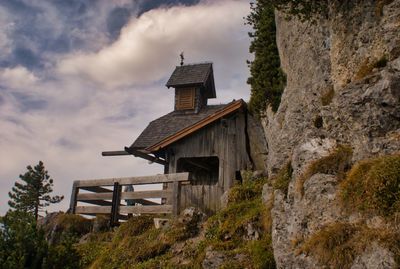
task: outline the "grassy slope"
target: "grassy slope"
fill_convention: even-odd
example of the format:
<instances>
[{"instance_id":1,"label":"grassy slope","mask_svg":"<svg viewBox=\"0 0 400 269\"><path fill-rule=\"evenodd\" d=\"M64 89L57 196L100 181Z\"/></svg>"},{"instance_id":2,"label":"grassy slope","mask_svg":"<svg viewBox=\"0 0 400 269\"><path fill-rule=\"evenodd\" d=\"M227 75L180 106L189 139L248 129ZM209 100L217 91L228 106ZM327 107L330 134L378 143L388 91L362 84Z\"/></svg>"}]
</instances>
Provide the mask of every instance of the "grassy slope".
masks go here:
<instances>
[{"instance_id":1,"label":"grassy slope","mask_svg":"<svg viewBox=\"0 0 400 269\"><path fill-rule=\"evenodd\" d=\"M230 193L228 207L211 217L198 227L199 218L187 223L176 221L172 223L171 227L165 230L158 230L154 228L152 218L144 216L134 218L123 224L114 232L92 234L87 242L77 245L82 268L201 268L207 251L213 251L223 257L222 268L275 268L271 243L269 210L262 204L261 197L262 186L265 182L262 178L233 188ZM249 224L258 234L255 238L247 239L247 231Z\"/></svg>"}]
</instances>

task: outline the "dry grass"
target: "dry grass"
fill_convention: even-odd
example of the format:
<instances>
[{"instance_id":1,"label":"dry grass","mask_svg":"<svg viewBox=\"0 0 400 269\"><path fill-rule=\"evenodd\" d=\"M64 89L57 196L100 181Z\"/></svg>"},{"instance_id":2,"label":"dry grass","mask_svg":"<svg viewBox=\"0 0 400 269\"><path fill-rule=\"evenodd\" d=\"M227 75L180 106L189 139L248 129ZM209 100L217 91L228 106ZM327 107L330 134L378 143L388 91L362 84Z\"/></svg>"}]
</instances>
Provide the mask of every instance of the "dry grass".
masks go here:
<instances>
[{"instance_id":1,"label":"dry grass","mask_svg":"<svg viewBox=\"0 0 400 269\"><path fill-rule=\"evenodd\" d=\"M333 86L330 86L326 92L321 96L321 102L323 106L325 106L329 105L332 101L334 97L335 93Z\"/></svg>"},{"instance_id":2,"label":"dry grass","mask_svg":"<svg viewBox=\"0 0 400 269\"><path fill-rule=\"evenodd\" d=\"M302 175L298 178L296 186L296 190L302 194L300 195L304 195L304 183L313 175L319 173L326 174L337 175L338 179L343 179L346 172L350 167L352 155L352 149L348 146L339 145L333 152L327 156L317 160L313 161L306 169Z\"/></svg>"},{"instance_id":3,"label":"dry grass","mask_svg":"<svg viewBox=\"0 0 400 269\"><path fill-rule=\"evenodd\" d=\"M365 59L363 63L361 64L359 69L356 73L355 76L355 80L361 80L370 74L371 74L374 68L382 68L386 66L388 61L386 56L384 54L381 58L371 62L370 61L369 59Z\"/></svg>"},{"instance_id":4,"label":"dry grass","mask_svg":"<svg viewBox=\"0 0 400 269\"><path fill-rule=\"evenodd\" d=\"M345 269L351 267L355 258L363 253L374 242L394 253L396 257L399 257L400 251L400 234L397 232L391 231L387 229L376 229L370 228L364 224L355 224L336 222L325 227L307 239L303 245L299 249L297 254L304 253L310 254L317 259L320 264L330 265L330 268L341 268Z\"/></svg>"},{"instance_id":5,"label":"dry grass","mask_svg":"<svg viewBox=\"0 0 400 269\"><path fill-rule=\"evenodd\" d=\"M293 170L291 163L291 161L289 161L283 166L276 176L272 179L273 183L273 188L281 190L285 195L286 198L288 194L288 188L291 178L292 178Z\"/></svg>"},{"instance_id":6,"label":"dry grass","mask_svg":"<svg viewBox=\"0 0 400 269\"><path fill-rule=\"evenodd\" d=\"M357 210L369 214L377 214L385 217L389 217L396 213L400 213L400 154L397 154L361 161L354 165L354 166L340 185L339 194L343 205L346 210L351 211Z\"/></svg>"},{"instance_id":7,"label":"dry grass","mask_svg":"<svg viewBox=\"0 0 400 269\"><path fill-rule=\"evenodd\" d=\"M383 16L383 10L384 6L389 4L393 2L393 0L377 0L376 3L375 10L375 14L378 18L379 17Z\"/></svg>"}]
</instances>

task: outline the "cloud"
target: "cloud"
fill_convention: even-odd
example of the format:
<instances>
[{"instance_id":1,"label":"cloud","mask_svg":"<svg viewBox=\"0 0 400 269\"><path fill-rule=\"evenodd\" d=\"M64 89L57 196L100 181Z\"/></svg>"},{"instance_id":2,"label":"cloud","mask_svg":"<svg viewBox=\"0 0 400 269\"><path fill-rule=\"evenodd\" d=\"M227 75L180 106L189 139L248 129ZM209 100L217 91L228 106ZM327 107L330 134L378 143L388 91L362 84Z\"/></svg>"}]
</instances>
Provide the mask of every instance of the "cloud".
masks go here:
<instances>
[{"instance_id":1,"label":"cloud","mask_svg":"<svg viewBox=\"0 0 400 269\"><path fill-rule=\"evenodd\" d=\"M184 6L153 10L143 14L138 18L134 18L122 29L120 37L116 42L95 53L75 53L60 61L58 68L61 74L83 76L94 81L111 88L131 84L142 85L162 79L171 72L171 68L178 62L178 56L181 51L185 51L187 61L197 61L212 60L216 62L223 61L225 66L232 66L232 63L237 64L236 59L244 59L237 56L238 52L246 55L247 47L243 47L243 39L242 34L246 36L246 29L243 25L243 17L248 13L249 7L247 1L215 1L188 7ZM236 34L239 27L243 29L240 35Z\"/></svg>"},{"instance_id":2,"label":"cloud","mask_svg":"<svg viewBox=\"0 0 400 269\"><path fill-rule=\"evenodd\" d=\"M140 13L141 5L147 1L137 1L135 7L130 0L112 1L98 0L94 5L85 5L85 1L36 1L18 1L24 5L11 7L0 4L0 15L7 10L8 18L0 16L0 22L10 23L7 31L0 29L0 45L8 48L6 60L0 64L0 215L7 210L8 193L19 174L24 173L27 165L35 165L41 159L55 181L54 193L67 196L61 205L51 206L50 210L67 209L73 180L154 174L163 172L162 167L132 156L112 157L101 157L101 150L121 150L132 143L149 122L173 110L174 91L164 86L168 77L179 62L179 52L185 51L186 63L210 60L214 62L214 72L218 99L212 103L225 103L234 98L248 98L249 92L246 82L248 71L245 61L249 56L248 51L249 40L242 19L249 11L248 1L204 1L194 6L181 5L172 7L166 6L143 13L140 17L131 16L116 39L110 38L110 32L115 31L124 23L119 22L108 30L107 22L110 12L116 8L128 8L132 14ZM43 65L39 68L24 66L10 56L17 46L30 49ZM37 38L30 40L25 33L33 29L34 34L39 33ZM32 20L39 24L28 28ZM46 14L48 19L35 21ZM65 48L60 47L63 42L68 42ZM20 22L27 13L27 21ZM15 11L15 16L10 16L10 10ZM164 1L154 1L156 6ZM37 10L29 15L32 9Z\"/></svg>"},{"instance_id":3,"label":"cloud","mask_svg":"<svg viewBox=\"0 0 400 269\"><path fill-rule=\"evenodd\" d=\"M2 70L0 70L0 80L2 85L12 88L25 88L30 87L38 81L38 78L32 73L29 70L22 66L18 66L14 68L6 68Z\"/></svg>"}]
</instances>

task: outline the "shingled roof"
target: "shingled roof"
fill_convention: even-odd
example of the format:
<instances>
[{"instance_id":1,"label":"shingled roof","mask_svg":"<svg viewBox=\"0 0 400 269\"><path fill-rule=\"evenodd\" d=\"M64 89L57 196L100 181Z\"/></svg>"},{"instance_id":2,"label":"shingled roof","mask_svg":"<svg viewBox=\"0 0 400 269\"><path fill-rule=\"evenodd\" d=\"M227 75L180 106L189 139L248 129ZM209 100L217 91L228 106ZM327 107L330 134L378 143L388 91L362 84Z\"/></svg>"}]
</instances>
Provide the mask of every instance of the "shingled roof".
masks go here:
<instances>
[{"instance_id":1,"label":"shingled roof","mask_svg":"<svg viewBox=\"0 0 400 269\"><path fill-rule=\"evenodd\" d=\"M198 84L205 85L207 79L209 74L212 69L212 63L203 63L199 64L194 64L178 66L176 68L169 79L166 85L168 87L173 87L185 85L193 85Z\"/></svg>"},{"instance_id":2,"label":"shingled roof","mask_svg":"<svg viewBox=\"0 0 400 269\"><path fill-rule=\"evenodd\" d=\"M187 65L177 66L169 79L166 85L168 87L176 87L174 88L189 86L201 86L205 88L208 94L208 98L216 98L215 89L213 74L212 63L201 63L199 64L191 64Z\"/></svg>"},{"instance_id":3,"label":"shingled roof","mask_svg":"<svg viewBox=\"0 0 400 269\"><path fill-rule=\"evenodd\" d=\"M208 119L215 120L231 112L232 109L236 109L242 106L244 102L241 100L222 105L211 105L204 107L198 114L186 114L179 111L174 111L155 120L150 123L130 147L133 149L143 149L150 148L158 143L167 139L183 130L187 129L200 123L204 123L203 125L209 124L204 121Z\"/></svg>"}]
</instances>

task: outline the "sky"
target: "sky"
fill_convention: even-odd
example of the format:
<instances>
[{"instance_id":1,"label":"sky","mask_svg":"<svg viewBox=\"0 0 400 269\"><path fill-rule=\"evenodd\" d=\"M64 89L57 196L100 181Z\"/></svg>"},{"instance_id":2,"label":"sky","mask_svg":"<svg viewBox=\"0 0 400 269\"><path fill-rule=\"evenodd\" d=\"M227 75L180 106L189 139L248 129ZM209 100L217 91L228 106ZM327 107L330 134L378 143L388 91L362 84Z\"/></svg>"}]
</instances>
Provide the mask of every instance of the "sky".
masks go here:
<instances>
[{"instance_id":1,"label":"sky","mask_svg":"<svg viewBox=\"0 0 400 269\"><path fill-rule=\"evenodd\" d=\"M245 83L250 74L245 60L253 58L248 51L250 41L247 33L251 30L244 23L244 18L250 11L249 0L44 0L1 0L0 8L0 216L8 210L8 193L21 174L25 173L27 165L36 165L41 159L54 181L53 194L66 196L60 204L49 206L48 211L67 210L73 181L87 179L149 175L163 173L162 166L132 156L102 157L101 151L121 150L133 142L149 122L173 110L174 91L165 87L167 80L180 61L179 55L183 50L186 64L207 61L213 61L217 98L209 102L215 104L226 103L236 99L249 100L249 86Z\"/></svg>"}]
</instances>

